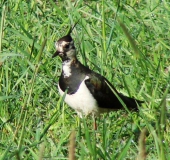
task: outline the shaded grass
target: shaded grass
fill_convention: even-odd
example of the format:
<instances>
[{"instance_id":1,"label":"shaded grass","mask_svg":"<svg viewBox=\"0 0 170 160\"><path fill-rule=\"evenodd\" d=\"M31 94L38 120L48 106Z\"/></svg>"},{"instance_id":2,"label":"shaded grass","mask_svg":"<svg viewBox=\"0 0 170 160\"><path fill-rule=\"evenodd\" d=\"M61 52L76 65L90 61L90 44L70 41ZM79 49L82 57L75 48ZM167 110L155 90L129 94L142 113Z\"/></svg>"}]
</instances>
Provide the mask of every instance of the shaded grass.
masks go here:
<instances>
[{"instance_id":1,"label":"shaded grass","mask_svg":"<svg viewBox=\"0 0 170 160\"><path fill-rule=\"evenodd\" d=\"M51 159L67 159L69 138L71 131L75 130L76 145L75 152L76 159L135 159L138 154L138 139L141 129L146 127L148 131L145 145L147 153L147 159L170 159L169 150L170 139L169 134L169 101L165 100L169 98L169 85L170 75L165 70L169 65L170 56L169 51L169 30L170 6L168 2L152 1L126 1L121 2L117 1L92 1L88 2L80 1L47 1L23 1L19 0L16 2L9 0L0 2L3 7L0 10L1 14L0 43L1 48L0 59L1 63L0 75L0 159L37 159L41 157ZM63 103L63 98L59 96L57 86L58 79L61 71L61 60L50 58L55 51L54 46L54 42L66 33L69 27L75 23L79 18L80 20L72 34L79 52L78 57L81 62L97 72L105 76L119 91L130 96L145 100L145 104L140 109L139 117L136 113L129 114L124 111L120 111L101 116L98 122L99 126L97 131L92 130L92 119L88 118L79 119L75 113L67 105ZM134 52L134 47L138 47L140 58L135 58ZM126 29L119 24L118 18ZM128 36L131 37L129 41Z\"/></svg>"}]
</instances>

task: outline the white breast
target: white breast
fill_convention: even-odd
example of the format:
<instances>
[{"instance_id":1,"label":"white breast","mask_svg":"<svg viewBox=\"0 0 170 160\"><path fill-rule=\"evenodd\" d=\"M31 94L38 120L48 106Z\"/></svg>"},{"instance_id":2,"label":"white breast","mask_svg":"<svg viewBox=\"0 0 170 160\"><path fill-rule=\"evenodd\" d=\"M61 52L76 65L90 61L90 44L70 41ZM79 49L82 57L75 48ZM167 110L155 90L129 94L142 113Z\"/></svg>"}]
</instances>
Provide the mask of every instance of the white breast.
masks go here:
<instances>
[{"instance_id":1,"label":"white breast","mask_svg":"<svg viewBox=\"0 0 170 160\"><path fill-rule=\"evenodd\" d=\"M70 95L66 95L65 100L65 102L77 112L80 117L82 117L82 113L83 114L86 116L90 114L94 115L98 115L99 110L97 104L96 100L95 100L90 92L86 86L87 85L83 82L87 79L89 79L89 78L87 75L86 77L82 82L79 87L79 88L75 94ZM61 96L65 95L64 94L64 93L60 88L58 84L59 91Z\"/></svg>"}]
</instances>

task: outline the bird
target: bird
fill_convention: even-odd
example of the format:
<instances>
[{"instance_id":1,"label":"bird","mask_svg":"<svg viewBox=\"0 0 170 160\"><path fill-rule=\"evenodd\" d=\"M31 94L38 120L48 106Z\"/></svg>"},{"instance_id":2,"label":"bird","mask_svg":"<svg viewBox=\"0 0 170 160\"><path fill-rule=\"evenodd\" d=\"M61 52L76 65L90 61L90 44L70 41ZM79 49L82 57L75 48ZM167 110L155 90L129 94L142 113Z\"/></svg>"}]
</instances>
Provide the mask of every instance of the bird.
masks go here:
<instances>
[{"instance_id":1,"label":"bird","mask_svg":"<svg viewBox=\"0 0 170 160\"><path fill-rule=\"evenodd\" d=\"M56 51L51 58L58 56L62 59L62 70L61 74L59 78L58 87L59 92L61 96L66 95L64 100L71 108L75 110L80 117L91 115L94 117L96 117L103 113L108 112L114 111L127 108L129 110L134 111L138 111L138 107L144 102L124 95L116 90L116 89L105 77L83 65L77 58L77 53L75 45L70 33L68 33L57 41L55 43Z\"/></svg>"}]
</instances>

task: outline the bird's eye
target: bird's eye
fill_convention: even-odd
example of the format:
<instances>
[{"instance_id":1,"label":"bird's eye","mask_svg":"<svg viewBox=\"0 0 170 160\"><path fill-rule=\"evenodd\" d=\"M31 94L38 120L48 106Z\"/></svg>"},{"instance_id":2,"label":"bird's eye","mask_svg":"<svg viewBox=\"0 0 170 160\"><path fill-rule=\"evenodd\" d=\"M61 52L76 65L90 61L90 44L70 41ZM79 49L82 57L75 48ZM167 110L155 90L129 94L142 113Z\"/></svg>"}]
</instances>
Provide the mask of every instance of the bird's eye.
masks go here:
<instances>
[{"instance_id":1,"label":"bird's eye","mask_svg":"<svg viewBox=\"0 0 170 160\"><path fill-rule=\"evenodd\" d=\"M67 44L66 43L65 48L69 48L69 44Z\"/></svg>"}]
</instances>

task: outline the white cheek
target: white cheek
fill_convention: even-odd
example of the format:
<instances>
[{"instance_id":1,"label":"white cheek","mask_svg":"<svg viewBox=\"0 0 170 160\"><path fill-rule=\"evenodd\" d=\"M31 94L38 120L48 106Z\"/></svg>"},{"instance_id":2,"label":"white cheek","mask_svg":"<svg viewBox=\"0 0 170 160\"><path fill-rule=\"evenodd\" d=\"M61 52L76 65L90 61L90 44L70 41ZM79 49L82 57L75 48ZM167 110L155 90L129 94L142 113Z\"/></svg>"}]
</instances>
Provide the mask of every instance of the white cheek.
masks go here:
<instances>
[{"instance_id":1,"label":"white cheek","mask_svg":"<svg viewBox=\"0 0 170 160\"><path fill-rule=\"evenodd\" d=\"M56 42L55 45L56 49L61 52L64 52L64 46L69 43L64 41L61 43Z\"/></svg>"},{"instance_id":2,"label":"white cheek","mask_svg":"<svg viewBox=\"0 0 170 160\"><path fill-rule=\"evenodd\" d=\"M57 42L55 44L55 48L58 49L58 45L59 46Z\"/></svg>"},{"instance_id":3,"label":"white cheek","mask_svg":"<svg viewBox=\"0 0 170 160\"><path fill-rule=\"evenodd\" d=\"M60 44L56 43L55 46L58 51L63 52L63 46Z\"/></svg>"}]
</instances>

